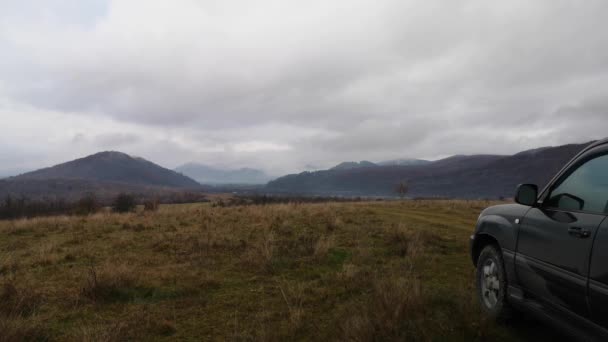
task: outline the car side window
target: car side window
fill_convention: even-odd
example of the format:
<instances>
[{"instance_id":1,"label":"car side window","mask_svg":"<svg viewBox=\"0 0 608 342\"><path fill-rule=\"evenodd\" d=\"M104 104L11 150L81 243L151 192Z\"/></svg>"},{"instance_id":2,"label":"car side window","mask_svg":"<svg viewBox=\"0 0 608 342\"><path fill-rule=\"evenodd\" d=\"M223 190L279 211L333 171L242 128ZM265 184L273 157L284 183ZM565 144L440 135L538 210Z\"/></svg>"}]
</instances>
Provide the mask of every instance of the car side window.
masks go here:
<instances>
[{"instance_id":1,"label":"car side window","mask_svg":"<svg viewBox=\"0 0 608 342\"><path fill-rule=\"evenodd\" d=\"M550 193L546 202L547 206L570 211L586 211L600 213L608 213L608 155L602 155L586 162L579 167L556 186Z\"/></svg>"}]
</instances>

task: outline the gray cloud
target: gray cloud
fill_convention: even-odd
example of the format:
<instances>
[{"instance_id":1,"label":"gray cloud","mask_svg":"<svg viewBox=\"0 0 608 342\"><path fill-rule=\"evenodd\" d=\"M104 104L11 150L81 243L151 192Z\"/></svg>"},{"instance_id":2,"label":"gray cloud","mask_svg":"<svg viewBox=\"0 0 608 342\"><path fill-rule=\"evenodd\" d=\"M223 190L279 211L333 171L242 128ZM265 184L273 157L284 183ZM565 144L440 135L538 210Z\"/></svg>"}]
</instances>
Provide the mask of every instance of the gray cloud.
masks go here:
<instances>
[{"instance_id":1,"label":"gray cloud","mask_svg":"<svg viewBox=\"0 0 608 342\"><path fill-rule=\"evenodd\" d=\"M564 0L489 2L480 0L454 1L422 0L288 1L267 0L255 3L235 0L215 1L98 1L93 5L52 0L44 4L11 0L0 4L0 50L9 52L0 57L0 115L3 100L21 105L26 111L3 118L17 123L27 115L77 117L82 127L92 127L93 131L53 132L54 160L69 156L58 152L74 145L72 138L83 132L86 143L77 151L82 153L105 148L121 148L172 166L191 160L226 166L258 166L277 173L305 169L309 165L329 166L343 160L377 160L402 157L433 157L459 153L513 153L526 148L594 139L604 136L608 75L608 32L604 24L608 3L598 0L576 3Z\"/></svg>"},{"instance_id":2,"label":"gray cloud","mask_svg":"<svg viewBox=\"0 0 608 342\"><path fill-rule=\"evenodd\" d=\"M112 148L121 147L127 145L133 144L141 141L141 139L138 135L129 133L106 133L94 137L94 143L101 147L108 148Z\"/></svg>"}]
</instances>

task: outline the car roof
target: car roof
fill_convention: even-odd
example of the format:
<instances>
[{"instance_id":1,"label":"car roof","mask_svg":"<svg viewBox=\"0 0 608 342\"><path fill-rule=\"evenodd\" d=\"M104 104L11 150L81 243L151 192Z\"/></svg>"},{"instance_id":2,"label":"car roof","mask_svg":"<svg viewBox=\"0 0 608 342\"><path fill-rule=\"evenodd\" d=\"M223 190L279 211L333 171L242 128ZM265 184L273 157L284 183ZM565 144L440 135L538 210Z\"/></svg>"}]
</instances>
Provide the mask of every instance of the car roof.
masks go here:
<instances>
[{"instance_id":1,"label":"car roof","mask_svg":"<svg viewBox=\"0 0 608 342\"><path fill-rule=\"evenodd\" d=\"M598 146L605 145L603 144L608 144L608 138L604 138L606 139L603 139L593 142L586 147L583 151L587 151Z\"/></svg>"}]
</instances>

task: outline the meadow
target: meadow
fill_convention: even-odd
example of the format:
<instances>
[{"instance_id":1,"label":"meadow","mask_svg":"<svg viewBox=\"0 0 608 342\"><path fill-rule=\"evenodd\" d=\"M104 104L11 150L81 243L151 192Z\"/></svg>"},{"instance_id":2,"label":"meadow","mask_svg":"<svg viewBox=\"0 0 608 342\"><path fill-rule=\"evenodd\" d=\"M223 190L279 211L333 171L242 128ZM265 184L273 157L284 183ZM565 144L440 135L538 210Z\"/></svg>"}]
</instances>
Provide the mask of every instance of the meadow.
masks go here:
<instances>
[{"instance_id":1,"label":"meadow","mask_svg":"<svg viewBox=\"0 0 608 342\"><path fill-rule=\"evenodd\" d=\"M0 341L122 341L126 340L245 341L295 341L299 340L338 341L508 341L534 339L539 330L527 323L499 325L484 319L479 310L474 290L474 268L468 254L468 240L480 210L494 203L482 201L404 201L252 205L219 207L212 203L163 205L157 211L120 214L105 212L87 216L64 216L6 221L0 221Z\"/></svg>"}]
</instances>

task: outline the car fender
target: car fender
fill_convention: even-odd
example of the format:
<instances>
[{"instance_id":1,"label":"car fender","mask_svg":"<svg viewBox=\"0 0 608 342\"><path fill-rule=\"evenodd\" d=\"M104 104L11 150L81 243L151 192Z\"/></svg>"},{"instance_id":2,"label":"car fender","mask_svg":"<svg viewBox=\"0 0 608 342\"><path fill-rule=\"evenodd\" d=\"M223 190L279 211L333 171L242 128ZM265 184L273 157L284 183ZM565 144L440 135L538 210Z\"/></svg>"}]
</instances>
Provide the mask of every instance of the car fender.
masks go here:
<instances>
[{"instance_id":1,"label":"car fender","mask_svg":"<svg viewBox=\"0 0 608 342\"><path fill-rule=\"evenodd\" d=\"M517 243L517 235L519 231L519 225L525 215L530 207L517 204L507 204L488 208L481 214L478 220L474 236L472 237L471 250L473 261L476 265L479 254L484 247L489 244L496 244L502 254L506 273L509 280L513 283L516 279L515 268L515 254Z\"/></svg>"}]
</instances>

